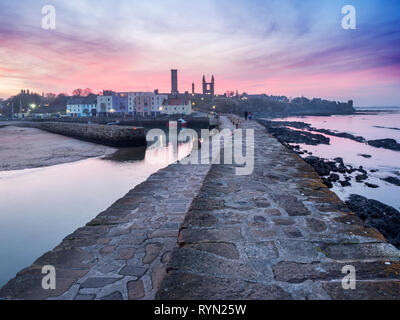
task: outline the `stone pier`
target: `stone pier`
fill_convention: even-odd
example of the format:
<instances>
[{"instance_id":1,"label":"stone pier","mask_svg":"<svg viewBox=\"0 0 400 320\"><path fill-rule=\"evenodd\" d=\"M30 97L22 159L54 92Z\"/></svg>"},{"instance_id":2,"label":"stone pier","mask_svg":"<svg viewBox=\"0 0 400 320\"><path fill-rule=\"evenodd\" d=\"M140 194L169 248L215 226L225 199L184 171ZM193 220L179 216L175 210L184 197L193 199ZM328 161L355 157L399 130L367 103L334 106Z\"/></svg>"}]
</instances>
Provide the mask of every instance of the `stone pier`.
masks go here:
<instances>
[{"instance_id":1,"label":"stone pier","mask_svg":"<svg viewBox=\"0 0 400 320\"><path fill-rule=\"evenodd\" d=\"M244 129L255 129L255 170L250 176L236 176L235 165L172 165L153 175L86 225L65 238L61 244L41 257L31 266L21 271L0 290L1 299L165 299L342 299L400 299L400 251L388 244L380 233L366 226L324 185L315 171L298 156L285 148L267 133L264 127L253 121L241 122L231 118ZM48 291L41 288L42 275L41 270L44 265L54 265L57 272L57 289ZM342 285L344 266L353 266L356 271L356 290L344 290ZM222 128L234 128L226 117L221 117Z\"/></svg>"},{"instance_id":2,"label":"stone pier","mask_svg":"<svg viewBox=\"0 0 400 320\"><path fill-rule=\"evenodd\" d=\"M125 126L93 124L65 122L19 122L18 126L37 128L45 131L70 137L113 147L125 147L146 146L147 142L146 141L145 131L143 127Z\"/></svg>"},{"instance_id":3,"label":"stone pier","mask_svg":"<svg viewBox=\"0 0 400 320\"><path fill-rule=\"evenodd\" d=\"M299 157L287 149L266 133L265 128L255 122L241 122L242 128L255 130L255 170L251 176L235 176L235 165L213 165L207 176L199 193L194 200L181 227L178 240L179 248L174 249L167 267L168 275L164 278L156 298L165 300L198 299L274 299L400 299L400 251L391 245L375 230L364 226L361 220L350 211L321 181L316 172ZM343 290L342 280L348 273L342 273L344 266L353 266L356 271L356 290Z\"/></svg>"}]
</instances>

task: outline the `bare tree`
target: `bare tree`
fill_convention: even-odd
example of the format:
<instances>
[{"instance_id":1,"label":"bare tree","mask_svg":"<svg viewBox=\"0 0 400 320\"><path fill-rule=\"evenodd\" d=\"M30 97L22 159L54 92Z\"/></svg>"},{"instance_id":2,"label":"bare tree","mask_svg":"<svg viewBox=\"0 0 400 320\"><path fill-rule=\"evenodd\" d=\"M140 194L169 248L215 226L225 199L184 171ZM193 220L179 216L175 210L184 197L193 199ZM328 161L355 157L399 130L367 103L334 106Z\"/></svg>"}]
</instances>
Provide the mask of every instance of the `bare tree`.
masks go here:
<instances>
[{"instance_id":1,"label":"bare tree","mask_svg":"<svg viewBox=\"0 0 400 320\"><path fill-rule=\"evenodd\" d=\"M72 92L73 97L74 96L82 96L83 94L83 92L84 90L80 88L76 89Z\"/></svg>"}]
</instances>

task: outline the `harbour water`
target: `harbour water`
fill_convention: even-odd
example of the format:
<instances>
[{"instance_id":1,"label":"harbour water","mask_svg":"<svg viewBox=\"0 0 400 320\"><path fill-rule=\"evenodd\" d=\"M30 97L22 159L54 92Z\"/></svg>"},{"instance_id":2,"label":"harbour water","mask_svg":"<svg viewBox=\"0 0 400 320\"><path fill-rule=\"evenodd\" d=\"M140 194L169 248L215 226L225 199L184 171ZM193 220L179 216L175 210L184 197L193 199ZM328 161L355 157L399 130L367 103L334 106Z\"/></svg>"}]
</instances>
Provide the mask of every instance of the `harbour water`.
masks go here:
<instances>
[{"instance_id":1,"label":"harbour water","mask_svg":"<svg viewBox=\"0 0 400 320\"><path fill-rule=\"evenodd\" d=\"M152 174L174 162L187 156L191 149L191 142L179 144L177 149L171 143L167 147L123 149L117 151L113 156L106 158L93 158L71 163L33 169L0 172L0 287L16 274L19 270L32 264L39 256L55 247L63 238L88 222L137 185L144 181Z\"/></svg>"}]
</instances>

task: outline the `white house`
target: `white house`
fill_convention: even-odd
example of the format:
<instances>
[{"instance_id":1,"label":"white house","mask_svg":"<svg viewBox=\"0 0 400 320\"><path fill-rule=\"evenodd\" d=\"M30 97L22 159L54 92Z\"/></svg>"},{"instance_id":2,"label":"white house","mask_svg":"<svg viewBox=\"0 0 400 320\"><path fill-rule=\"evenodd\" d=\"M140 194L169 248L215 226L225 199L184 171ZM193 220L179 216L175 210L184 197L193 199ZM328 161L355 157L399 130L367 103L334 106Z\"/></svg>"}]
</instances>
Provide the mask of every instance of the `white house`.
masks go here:
<instances>
[{"instance_id":1,"label":"white house","mask_svg":"<svg viewBox=\"0 0 400 320\"><path fill-rule=\"evenodd\" d=\"M181 115L188 115L192 114L192 104L190 99L184 98L170 98L166 100L165 99L162 106L160 110L161 110L162 114L172 115L176 114Z\"/></svg>"},{"instance_id":2,"label":"white house","mask_svg":"<svg viewBox=\"0 0 400 320\"><path fill-rule=\"evenodd\" d=\"M72 97L67 103L67 113L69 116L76 117L81 117L96 116L97 112L97 96L92 94L86 97Z\"/></svg>"}]
</instances>

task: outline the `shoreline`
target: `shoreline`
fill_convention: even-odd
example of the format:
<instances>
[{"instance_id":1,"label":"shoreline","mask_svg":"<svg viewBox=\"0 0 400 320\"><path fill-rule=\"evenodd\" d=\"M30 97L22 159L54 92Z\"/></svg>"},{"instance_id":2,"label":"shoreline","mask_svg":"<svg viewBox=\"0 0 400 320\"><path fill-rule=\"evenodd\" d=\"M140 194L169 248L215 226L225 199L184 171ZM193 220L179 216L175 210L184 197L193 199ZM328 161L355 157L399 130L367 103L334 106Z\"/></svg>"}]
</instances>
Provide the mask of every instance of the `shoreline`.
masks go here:
<instances>
[{"instance_id":1,"label":"shoreline","mask_svg":"<svg viewBox=\"0 0 400 320\"><path fill-rule=\"evenodd\" d=\"M38 168L74 162L86 159L112 155L117 149L92 143L86 142L63 136L46 132L39 129L10 126L0 128L0 172Z\"/></svg>"}]
</instances>

